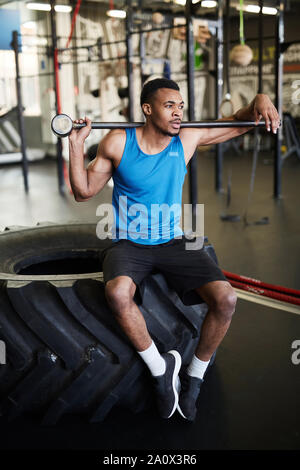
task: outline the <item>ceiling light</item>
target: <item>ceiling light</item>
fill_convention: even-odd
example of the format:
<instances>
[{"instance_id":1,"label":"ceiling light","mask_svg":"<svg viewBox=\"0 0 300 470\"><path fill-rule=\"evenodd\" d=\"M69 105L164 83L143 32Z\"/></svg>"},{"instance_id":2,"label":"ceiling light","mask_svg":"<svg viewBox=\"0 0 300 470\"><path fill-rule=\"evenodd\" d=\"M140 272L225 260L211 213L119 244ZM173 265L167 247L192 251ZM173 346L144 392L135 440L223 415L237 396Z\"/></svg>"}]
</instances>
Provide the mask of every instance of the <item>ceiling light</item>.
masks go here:
<instances>
[{"instance_id":1,"label":"ceiling light","mask_svg":"<svg viewBox=\"0 0 300 470\"><path fill-rule=\"evenodd\" d=\"M260 11L260 7L256 5L248 5L244 7L244 9L246 12L255 13L259 13Z\"/></svg>"},{"instance_id":2,"label":"ceiling light","mask_svg":"<svg viewBox=\"0 0 300 470\"><path fill-rule=\"evenodd\" d=\"M34 10L45 11L49 11L51 10L51 6L50 4L42 3L38 3L35 2L31 3L27 3L26 6L29 9ZM72 7L67 5L55 5L54 8L56 12L70 13L72 11Z\"/></svg>"},{"instance_id":3,"label":"ceiling light","mask_svg":"<svg viewBox=\"0 0 300 470\"><path fill-rule=\"evenodd\" d=\"M260 11L260 7L258 5L254 5L250 4L243 7L243 11L251 13L256 13L257 15ZM275 15L277 14L277 10L276 8L268 7L263 7L262 12L264 14ZM242 9L240 7L240 5L236 5L236 9L238 10Z\"/></svg>"},{"instance_id":4,"label":"ceiling light","mask_svg":"<svg viewBox=\"0 0 300 470\"><path fill-rule=\"evenodd\" d=\"M216 1L212 0L202 0L201 5L201 7L209 8L213 8L216 7L217 3Z\"/></svg>"},{"instance_id":5,"label":"ceiling light","mask_svg":"<svg viewBox=\"0 0 300 470\"><path fill-rule=\"evenodd\" d=\"M264 14L275 15L277 14L277 10L276 8L268 7L263 7L262 12Z\"/></svg>"},{"instance_id":6,"label":"ceiling light","mask_svg":"<svg viewBox=\"0 0 300 470\"><path fill-rule=\"evenodd\" d=\"M35 10L45 11L49 11L51 10L51 6L50 4L40 3L27 3L26 6L28 9Z\"/></svg>"},{"instance_id":7,"label":"ceiling light","mask_svg":"<svg viewBox=\"0 0 300 470\"><path fill-rule=\"evenodd\" d=\"M108 16L115 18L119 18L123 19L126 18L126 12L123 10L111 9L106 12Z\"/></svg>"},{"instance_id":8,"label":"ceiling light","mask_svg":"<svg viewBox=\"0 0 300 470\"><path fill-rule=\"evenodd\" d=\"M56 12L70 13L72 11L72 7L68 5L55 5L54 8Z\"/></svg>"}]
</instances>

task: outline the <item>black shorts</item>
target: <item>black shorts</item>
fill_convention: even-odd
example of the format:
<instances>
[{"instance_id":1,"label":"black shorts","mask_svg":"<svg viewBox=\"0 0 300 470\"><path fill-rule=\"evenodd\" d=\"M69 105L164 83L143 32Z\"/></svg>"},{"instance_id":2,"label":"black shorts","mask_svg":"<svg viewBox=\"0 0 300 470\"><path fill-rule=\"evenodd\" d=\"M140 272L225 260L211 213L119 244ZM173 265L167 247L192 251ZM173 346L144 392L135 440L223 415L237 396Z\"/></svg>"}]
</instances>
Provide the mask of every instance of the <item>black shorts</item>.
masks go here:
<instances>
[{"instance_id":1,"label":"black shorts","mask_svg":"<svg viewBox=\"0 0 300 470\"><path fill-rule=\"evenodd\" d=\"M198 304L203 302L202 298L193 290L209 282L218 280L227 281L222 271L215 262L203 248L197 249L185 249L193 245L185 245L191 242L183 236L182 238L176 238L166 243L158 245L144 245L135 243L124 239L117 242L113 242L112 245L105 249L102 256L102 267L105 284L116 277L123 275L129 276L137 286L150 274L156 272L161 272L164 276L169 286L175 290L184 304L189 305Z\"/></svg>"}]
</instances>

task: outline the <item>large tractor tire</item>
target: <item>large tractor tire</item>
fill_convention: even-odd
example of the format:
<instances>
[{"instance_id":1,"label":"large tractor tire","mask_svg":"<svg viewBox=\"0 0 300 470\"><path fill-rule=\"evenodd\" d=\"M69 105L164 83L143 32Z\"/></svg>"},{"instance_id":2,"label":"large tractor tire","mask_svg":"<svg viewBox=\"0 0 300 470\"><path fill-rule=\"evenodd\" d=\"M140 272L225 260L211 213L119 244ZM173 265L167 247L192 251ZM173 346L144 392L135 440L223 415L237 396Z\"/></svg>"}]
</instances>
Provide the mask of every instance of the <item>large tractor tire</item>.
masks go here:
<instances>
[{"instance_id":1,"label":"large tractor tire","mask_svg":"<svg viewBox=\"0 0 300 470\"><path fill-rule=\"evenodd\" d=\"M24 413L38 414L43 424L55 424L65 413L84 414L90 422L102 421L115 405L124 406L135 412L143 411L152 401L151 378L143 363L118 325L106 302L102 274L101 253L112 241L97 239L95 224L70 223L60 224L45 222L33 227L12 226L0 233L0 338L6 349L6 359L0 366L0 411L9 421ZM184 363L188 363L193 355L207 309L204 303L192 306L185 306L174 291L169 288L161 273L154 273L145 280L137 291L135 299L145 318L149 330L161 353L175 348L181 353ZM216 256L212 247L206 240L206 248L211 255Z\"/></svg>"}]
</instances>

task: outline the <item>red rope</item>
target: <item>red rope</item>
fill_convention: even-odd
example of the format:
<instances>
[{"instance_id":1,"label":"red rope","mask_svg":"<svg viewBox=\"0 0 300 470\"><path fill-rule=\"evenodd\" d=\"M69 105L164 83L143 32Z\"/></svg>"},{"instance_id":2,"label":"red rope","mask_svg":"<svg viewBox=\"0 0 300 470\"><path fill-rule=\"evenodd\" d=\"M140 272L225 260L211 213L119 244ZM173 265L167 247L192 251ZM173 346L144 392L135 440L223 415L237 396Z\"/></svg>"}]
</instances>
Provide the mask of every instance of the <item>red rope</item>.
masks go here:
<instances>
[{"instance_id":1,"label":"red rope","mask_svg":"<svg viewBox=\"0 0 300 470\"><path fill-rule=\"evenodd\" d=\"M234 287L254 293L258 295L260 295L275 299L284 302L300 305L300 299L295 297L283 294L273 291L255 287L252 285L245 284L241 282L238 282L233 280L229 280L230 284Z\"/></svg>"},{"instance_id":2,"label":"red rope","mask_svg":"<svg viewBox=\"0 0 300 470\"><path fill-rule=\"evenodd\" d=\"M299 297L300 297L300 290L293 289L277 285L269 284L259 280L245 276L236 274L223 270L223 272L228 279L231 279L239 281L244 282L247 284L251 284L262 287L272 290L281 292Z\"/></svg>"},{"instance_id":3,"label":"red rope","mask_svg":"<svg viewBox=\"0 0 300 470\"><path fill-rule=\"evenodd\" d=\"M81 2L83 0L78 0L76 5L72 19L71 28L71 30L67 41L66 48L68 48L71 40L72 39L73 31L75 26L76 18L80 8Z\"/></svg>"}]
</instances>

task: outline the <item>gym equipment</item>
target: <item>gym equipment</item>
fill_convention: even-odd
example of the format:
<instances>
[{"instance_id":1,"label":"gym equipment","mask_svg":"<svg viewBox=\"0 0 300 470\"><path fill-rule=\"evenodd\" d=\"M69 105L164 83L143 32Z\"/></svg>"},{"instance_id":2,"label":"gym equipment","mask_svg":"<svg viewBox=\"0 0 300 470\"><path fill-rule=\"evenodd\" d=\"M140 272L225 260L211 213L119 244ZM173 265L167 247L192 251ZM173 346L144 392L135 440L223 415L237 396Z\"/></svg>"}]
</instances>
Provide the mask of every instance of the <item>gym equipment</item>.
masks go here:
<instances>
[{"instance_id":1,"label":"gym equipment","mask_svg":"<svg viewBox=\"0 0 300 470\"><path fill-rule=\"evenodd\" d=\"M232 279L228 280L232 286L233 287L251 292L261 296L269 297L269 298L278 300L282 302L285 302L290 303L296 305L300 305L300 298L280 293L280 292L275 291L259 287L254 286L251 284L247 284L243 282L239 282Z\"/></svg>"},{"instance_id":2,"label":"gym equipment","mask_svg":"<svg viewBox=\"0 0 300 470\"><path fill-rule=\"evenodd\" d=\"M257 163L259 153L260 149L261 135L255 129L254 142L254 146L252 160L252 165L250 181L249 189L248 193L246 206L244 211L243 218L244 226L255 225L265 225L269 223L269 219L266 215L258 220L249 223L248 216L248 210L250 206L251 199L254 189L254 185L256 173Z\"/></svg>"},{"instance_id":3,"label":"gym equipment","mask_svg":"<svg viewBox=\"0 0 300 470\"><path fill-rule=\"evenodd\" d=\"M229 46L230 36L230 0L226 0L225 28L226 39L224 47L224 88L226 89L225 96L220 105L219 111L222 117L231 116L234 114L234 110L233 103L231 99L229 66L230 64Z\"/></svg>"},{"instance_id":4,"label":"gym equipment","mask_svg":"<svg viewBox=\"0 0 300 470\"><path fill-rule=\"evenodd\" d=\"M250 206L251 199L254 189L254 185L256 173L257 163L259 153L260 149L261 137L258 127L254 131L254 144L252 160L252 166L250 182L246 206L244 211L243 218L244 226L255 225L265 225L269 223L269 219L268 216L264 216L259 219L249 223L248 216L248 210ZM259 0L259 5L260 9L259 16L259 47L258 70L258 88L257 93L259 94L263 92L263 51L263 6L264 2L263 0Z\"/></svg>"},{"instance_id":5,"label":"gym equipment","mask_svg":"<svg viewBox=\"0 0 300 470\"><path fill-rule=\"evenodd\" d=\"M43 222L34 227L19 226L7 227L0 235L0 338L6 345L6 364L1 364L0 397L1 416L11 420L25 413L40 413L43 425L55 425L64 414L83 414L91 422L102 422L114 406L120 405L137 413L152 405L154 398L150 375L108 307L105 297L102 270L102 252L112 243L110 239L98 240L95 223L72 222L61 224ZM201 326L207 312L207 304L184 305L174 290L170 289L162 274L157 272L148 277L138 288L135 299L145 318L150 333L162 353L175 348L182 356L184 365L189 364L200 336ZM216 258L213 248L205 239L204 248L211 257Z\"/></svg>"},{"instance_id":6,"label":"gym equipment","mask_svg":"<svg viewBox=\"0 0 300 470\"><path fill-rule=\"evenodd\" d=\"M254 130L254 144L252 160L252 166L250 182L246 206L244 210L243 218L244 226L255 225L265 225L269 223L269 218L265 216L253 222L249 222L248 217L248 210L250 206L251 199L254 189L254 185L258 158L260 147L261 137L258 126ZM258 78L258 89L257 94L262 93L263 89L262 82L262 68L263 46L263 20L262 16L263 0L259 0L260 13L259 14L259 55ZM221 220L226 221L236 222L241 220L241 216L237 215L233 215L221 214L220 216ZM227 207L229 207L231 198L231 176L232 170L230 166L229 171L227 193ZM229 45L229 38L227 37L226 45ZM239 28L243 35L243 26ZM229 8L229 0L227 0L227 8ZM228 82L229 84L229 77L227 77ZM229 15L229 10L227 12Z\"/></svg>"},{"instance_id":7,"label":"gym equipment","mask_svg":"<svg viewBox=\"0 0 300 470\"><path fill-rule=\"evenodd\" d=\"M251 48L245 44L244 29L243 7L244 8L243 0L240 0L240 29L239 27L240 35L240 44L234 47L231 52L230 57L231 60L238 65L245 66L249 65L253 57L253 53Z\"/></svg>"},{"instance_id":8,"label":"gym equipment","mask_svg":"<svg viewBox=\"0 0 300 470\"><path fill-rule=\"evenodd\" d=\"M229 52L230 26L230 0L226 0L226 12L225 16L226 20L226 36L224 60L224 88L226 88L225 96L221 103L219 108L219 112L223 118L230 116L234 114L234 108L233 103L231 99L229 67L230 63ZM230 160L227 181L226 212L227 212L231 202L231 194L232 172L232 165ZM240 221L240 216L236 214L230 214L223 212L220 216L221 220L225 221L229 221L233 222ZM227 145L234 147L237 153L240 153L235 140L231 140ZM225 151L225 146L223 143L223 148Z\"/></svg>"},{"instance_id":9,"label":"gym equipment","mask_svg":"<svg viewBox=\"0 0 300 470\"><path fill-rule=\"evenodd\" d=\"M186 121L181 122L181 128L227 128L240 127L255 127L256 125L254 121L234 121ZM58 114L51 120L51 129L57 137L67 137L72 131L73 128L78 130L86 126L85 122L81 124L77 123L74 123L68 115L64 114ZM138 127L142 127L146 123L142 122L92 122L92 129L122 129ZM260 121L257 125L260 127L266 126L264 121Z\"/></svg>"},{"instance_id":10,"label":"gym equipment","mask_svg":"<svg viewBox=\"0 0 300 470\"><path fill-rule=\"evenodd\" d=\"M19 111L19 107L15 107L0 115L0 165L3 164L15 162L21 162L23 157L21 150L21 144L22 138L20 134L20 129L18 125ZM45 157L45 150L37 148L27 147L26 150L26 157L29 162L42 159ZM24 120L24 133L25 131L26 117Z\"/></svg>"},{"instance_id":11,"label":"gym equipment","mask_svg":"<svg viewBox=\"0 0 300 470\"><path fill-rule=\"evenodd\" d=\"M295 120L291 114L286 111L283 115L283 128L286 145L286 150L282 154L282 162L292 154L296 153L297 157L300 158L300 138Z\"/></svg>"},{"instance_id":12,"label":"gym equipment","mask_svg":"<svg viewBox=\"0 0 300 470\"><path fill-rule=\"evenodd\" d=\"M227 278L240 282L244 283L248 285L253 285L257 287L263 288L283 294L294 296L300 298L300 290L289 288L282 286L263 282L263 281L253 278L247 277L249 276L240 275L224 270L223 271L223 272Z\"/></svg>"}]
</instances>

